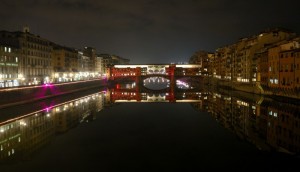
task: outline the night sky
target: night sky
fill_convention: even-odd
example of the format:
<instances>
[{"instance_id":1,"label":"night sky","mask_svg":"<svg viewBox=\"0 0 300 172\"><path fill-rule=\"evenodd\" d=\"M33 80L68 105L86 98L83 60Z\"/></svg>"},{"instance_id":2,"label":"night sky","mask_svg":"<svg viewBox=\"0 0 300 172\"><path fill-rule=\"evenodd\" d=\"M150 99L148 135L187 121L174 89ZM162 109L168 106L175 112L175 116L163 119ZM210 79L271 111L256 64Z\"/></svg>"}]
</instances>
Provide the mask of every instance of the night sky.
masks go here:
<instances>
[{"instance_id":1,"label":"night sky","mask_svg":"<svg viewBox=\"0 0 300 172\"><path fill-rule=\"evenodd\" d=\"M132 64L143 63L164 63L188 61L188 59L195 51L204 50L213 52L217 48L236 42L239 38L246 37L256 34L268 28L279 27L287 28L299 34L300 30L300 10L298 0L287 0L283 1L267 0L254 0L250 1L242 0L133 0L126 1L122 0L11 0L0 0L0 30L16 31L22 30L23 26L28 25L31 33L35 34L61 45L81 49L86 46L90 46L96 48L97 53L106 53L118 55L122 57L130 59Z\"/></svg>"}]
</instances>

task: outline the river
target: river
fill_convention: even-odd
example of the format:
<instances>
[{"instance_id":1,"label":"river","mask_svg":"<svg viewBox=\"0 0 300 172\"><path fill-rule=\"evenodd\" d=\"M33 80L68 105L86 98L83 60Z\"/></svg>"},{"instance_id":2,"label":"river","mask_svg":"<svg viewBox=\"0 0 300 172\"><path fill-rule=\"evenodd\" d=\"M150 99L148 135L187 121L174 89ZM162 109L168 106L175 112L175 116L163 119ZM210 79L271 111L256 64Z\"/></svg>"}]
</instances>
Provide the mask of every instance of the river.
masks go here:
<instances>
[{"instance_id":1,"label":"river","mask_svg":"<svg viewBox=\"0 0 300 172\"><path fill-rule=\"evenodd\" d=\"M245 93L222 90L215 91L203 89L197 90L178 90L174 92L147 91L141 92L126 86L119 89L96 89L80 92L32 103L1 109L0 122L0 166L1 172L10 171L189 171L212 170L251 171L255 170L284 171L297 167L300 161L299 153L300 149L300 124L299 109L296 105L277 102L267 98Z\"/></svg>"}]
</instances>

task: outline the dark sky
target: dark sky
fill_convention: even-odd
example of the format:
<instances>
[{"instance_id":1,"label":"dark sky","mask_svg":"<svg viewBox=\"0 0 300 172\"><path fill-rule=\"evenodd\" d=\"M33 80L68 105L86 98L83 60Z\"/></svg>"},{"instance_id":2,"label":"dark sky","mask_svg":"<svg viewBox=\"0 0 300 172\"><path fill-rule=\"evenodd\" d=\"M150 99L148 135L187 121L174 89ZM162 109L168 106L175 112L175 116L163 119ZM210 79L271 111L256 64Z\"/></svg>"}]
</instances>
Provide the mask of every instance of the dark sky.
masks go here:
<instances>
[{"instance_id":1,"label":"dark sky","mask_svg":"<svg viewBox=\"0 0 300 172\"><path fill-rule=\"evenodd\" d=\"M243 0L128 0L46 0L0 0L0 30L16 31L21 30L24 25L28 25L32 33L62 45L77 48L82 48L86 46L96 47L97 53L106 53L118 55L131 60L131 63L165 63L185 61L197 50L205 50L213 52L216 48L236 42L240 38L257 34L267 28L282 27L289 29L299 34L300 30L300 10L298 0L287 0L283 1L269 0L253 0L249 1Z\"/></svg>"}]
</instances>

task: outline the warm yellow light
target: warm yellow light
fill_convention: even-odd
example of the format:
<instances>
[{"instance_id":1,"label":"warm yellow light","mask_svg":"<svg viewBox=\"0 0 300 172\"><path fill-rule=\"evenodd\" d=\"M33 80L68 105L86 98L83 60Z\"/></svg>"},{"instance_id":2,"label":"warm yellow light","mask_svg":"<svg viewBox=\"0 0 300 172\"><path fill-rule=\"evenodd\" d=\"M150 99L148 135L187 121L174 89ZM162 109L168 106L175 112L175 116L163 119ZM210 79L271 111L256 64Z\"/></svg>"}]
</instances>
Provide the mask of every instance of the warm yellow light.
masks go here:
<instances>
[{"instance_id":1,"label":"warm yellow light","mask_svg":"<svg viewBox=\"0 0 300 172\"><path fill-rule=\"evenodd\" d=\"M20 79L24 78L23 74L19 74L18 77ZM1 77L0 76L0 78L1 78Z\"/></svg>"}]
</instances>

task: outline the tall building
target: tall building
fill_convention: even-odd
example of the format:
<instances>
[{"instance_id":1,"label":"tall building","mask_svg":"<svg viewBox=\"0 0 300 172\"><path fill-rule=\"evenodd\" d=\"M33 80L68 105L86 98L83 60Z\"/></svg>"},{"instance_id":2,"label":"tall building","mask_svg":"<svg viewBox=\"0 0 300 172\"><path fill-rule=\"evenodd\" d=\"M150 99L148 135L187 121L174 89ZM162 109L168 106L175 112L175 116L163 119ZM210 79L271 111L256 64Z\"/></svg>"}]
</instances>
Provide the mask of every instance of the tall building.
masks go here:
<instances>
[{"instance_id":1,"label":"tall building","mask_svg":"<svg viewBox=\"0 0 300 172\"><path fill-rule=\"evenodd\" d=\"M115 55L97 55L95 48L90 47L86 47L82 50L78 50L64 46L59 45L37 35L30 33L29 27L24 27L22 32L18 31L13 32L7 31L0 31L0 87L7 87L27 85L33 85L54 82L65 82L77 80L82 80L96 78L106 73L106 68L112 65L119 64L129 64L129 60Z\"/></svg>"},{"instance_id":2,"label":"tall building","mask_svg":"<svg viewBox=\"0 0 300 172\"><path fill-rule=\"evenodd\" d=\"M236 65L237 69L236 73L234 73L234 77L236 77L238 82L239 81L247 83L256 83L257 79L257 73L258 65L257 60L255 57L255 53L259 51L265 47L275 43L295 37L295 33L292 32L288 30L279 28L275 28L273 29L269 29L262 32L258 35L255 35L251 37L241 39L237 44L236 54L237 54L236 60L241 62L243 64L241 65Z\"/></svg>"},{"instance_id":3,"label":"tall building","mask_svg":"<svg viewBox=\"0 0 300 172\"><path fill-rule=\"evenodd\" d=\"M94 48L90 47L85 47L83 51L83 56L85 56L87 60L88 59L89 59L88 64L88 71L89 73L93 73L95 72L96 58L96 50Z\"/></svg>"},{"instance_id":4,"label":"tall building","mask_svg":"<svg viewBox=\"0 0 300 172\"><path fill-rule=\"evenodd\" d=\"M77 72L78 70L78 54L77 50L67 47L58 45L54 45L53 48L53 56L52 60L53 68L54 72Z\"/></svg>"},{"instance_id":5,"label":"tall building","mask_svg":"<svg viewBox=\"0 0 300 172\"><path fill-rule=\"evenodd\" d=\"M189 64L196 64L201 65L201 70L197 71L199 72L197 75L199 74L205 76L211 76L213 72L212 71L213 67L212 66L212 62L215 56L215 54L204 51L201 50L196 52L191 56L189 60ZM203 80L204 83L208 83L210 81L208 80Z\"/></svg>"},{"instance_id":6,"label":"tall building","mask_svg":"<svg viewBox=\"0 0 300 172\"><path fill-rule=\"evenodd\" d=\"M89 69L89 62L90 58L89 57L84 55L83 51L79 50L81 51L78 51L78 68L79 72L84 73L82 72L87 72Z\"/></svg>"},{"instance_id":7,"label":"tall building","mask_svg":"<svg viewBox=\"0 0 300 172\"><path fill-rule=\"evenodd\" d=\"M238 42L217 49L213 59L208 66L209 66L209 70L213 77L216 78L219 84L236 88L240 90L247 91L251 90L257 93L262 93L264 89L273 84L277 84L281 81L285 83L285 88L290 88L295 87L290 84L293 82L293 84L297 83L297 77L291 78L292 74L295 70L295 67L293 61L297 51L295 46L289 45L294 43L286 43L295 38L296 34L286 29L278 28L263 31L259 34L249 37L240 39ZM287 73L287 72L280 74L280 67L285 68L291 73ZM294 52L283 52L283 50L289 50ZM287 58L280 58L280 56L284 56ZM293 50L289 47L294 47ZM283 53L281 55L277 53Z\"/></svg>"},{"instance_id":8,"label":"tall building","mask_svg":"<svg viewBox=\"0 0 300 172\"><path fill-rule=\"evenodd\" d=\"M276 92L289 91L296 89L300 86L300 71L299 67L300 63L299 56L300 58L300 37L291 39L285 40L269 46L265 48L263 53L258 56L258 69L259 67L258 75L262 79L258 80L261 86L266 90L270 89Z\"/></svg>"},{"instance_id":9,"label":"tall building","mask_svg":"<svg viewBox=\"0 0 300 172\"><path fill-rule=\"evenodd\" d=\"M102 74L108 73L108 68L114 65L123 64L129 64L130 60L125 58L123 58L119 56L107 54L99 54L98 57L100 57L102 60L102 66L101 73L104 73Z\"/></svg>"},{"instance_id":10,"label":"tall building","mask_svg":"<svg viewBox=\"0 0 300 172\"><path fill-rule=\"evenodd\" d=\"M74 72L77 73L78 71L78 53L75 49L67 47L54 44L53 45L52 65L53 66L54 74L52 77L52 79L53 77L55 82L60 82L73 81L73 80L75 76Z\"/></svg>"},{"instance_id":11,"label":"tall building","mask_svg":"<svg viewBox=\"0 0 300 172\"><path fill-rule=\"evenodd\" d=\"M96 56L95 65L95 73L97 76L101 76L102 75L106 73L104 72L103 71L103 57L101 57L98 55Z\"/></svg>"},{"instance_id":12,"label":"tall building","mask_svg":"<svg viewBox=\"0 0 300 172\"><path fill-rule=\"evenodd\" d=\"M257 67L257 74L256 81L259 82L260 82L260 86L265 89L267 89L266 88L268 84L269 72L268 73L269 67L269 63L268 56L269 50L266 48L264 48L254 54L254 58L257 62L258 66Z\"/></svg>"},{"instance_id":13,"label":"tall building","mask_svg":"<svg viewBox=\"0 0 300 172\"><path fill-rule=\"evenodd\" d=\"M18 31L14 32L4 31L0 31L1 42L10 42L15 44L17 49L19 49L14 52L19 52L18 63L18 78L22 78L20 85L26 85L37 84L45 82L48 82L51 76L53 70L52 69L51 60L52 62L52 47L50 41L41 37L37 35L31 34L27 26L22 32Z\"/></svg>"},{"instance_id":14,"label":"tall building","mask_svg":"<svg viewBox=\"0 0 300 172\"><path fill-rule=\"evenodd\" d=\"M235 50L236 46L234 43L233 45L229 45L224 47L218 48L215 53L214 58L215 62L213 70L213 76L216 78L224 80L230 80L232 79L234 71L234 64ZM237 79L235 78L233 78L233 79Z\"/></svg>"},{"instance_id":15,"label":"tall building","mask_svg":"<svg viewBox=\"0 0 300 172\"><path fill-rule=\"evenodd\" d=\"M299 55L300 47L299 41L292 40L286 44L285 49L283 49L284 45L281 46L281 50L278 55L279 55L279 84L280 88L289 89L293 89L299 86L299 71L300 73L299 66L299 61L300 53ZM276 78L270 77L270 83L273 84L275 79ZM270 63L270 68L274 68L272 63L271 65Z\"/></svg>"},{"instance_id":16,"label":"tall building","mask_svg":"<svg viewBox=\"0 0 300 172\"><path fill-rule=\"evenodd\" d=\"M111 55L107 54L99 54L98 57L102 58L102 65L103 67L101 72L105 74L107 73L107 69L113 65L113 64L112 60Z\"/></svg>"},{"instance_id":17,"label":"tall building","mask_svg":"<svg viewBox=\"0 0 300 172\"><path fill-rule=\"evenodd\" d=\"M16 36L14 34L9 32L1 31L0 34L0 88L2 87L6 87L19 86L20 84L23 80L23 76L20 72L19 65L20 67L20 47L18 42L17 39L10 39Z\"/></svg>"}]
</instances>

